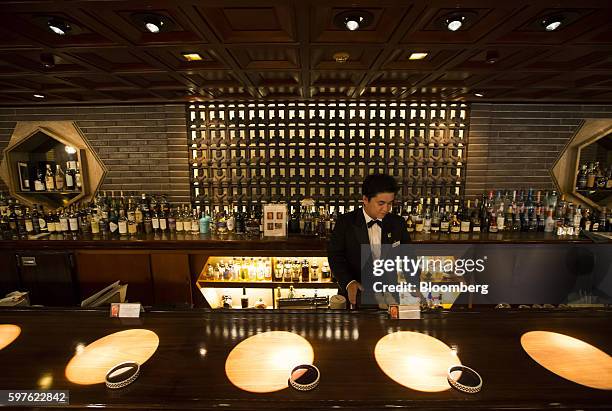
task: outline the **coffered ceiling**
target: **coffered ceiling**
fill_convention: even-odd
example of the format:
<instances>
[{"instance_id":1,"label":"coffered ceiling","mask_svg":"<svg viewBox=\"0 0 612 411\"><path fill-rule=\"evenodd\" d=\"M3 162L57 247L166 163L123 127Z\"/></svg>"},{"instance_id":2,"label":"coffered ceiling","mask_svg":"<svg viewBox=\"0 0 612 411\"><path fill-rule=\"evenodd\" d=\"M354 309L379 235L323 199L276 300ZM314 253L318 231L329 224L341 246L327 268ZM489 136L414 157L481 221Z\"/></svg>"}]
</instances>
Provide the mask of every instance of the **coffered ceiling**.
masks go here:
<instances>
[{"instance_id":1,"label":"coffered ceiling","mask_svg":"<svg viewBox=\"0 0 612 411\"><path fill-rule=\"evenodd\" d=\"M522 102L612 102L612 0L542 0L532 1L452 0L350 0L218 1L212 0L132 1L29 1L3 1L0 10L0 105L9 106L29 104L176 102L220 100L272 100L363 99ZM351 10L367 11L372 21L368 26L352 32L334 23L336 15ZM147 31L137 21L144 12L164 17L167 29L155 34ZM470 16L458 31L448 31L443 21L455 11ZM46 25L51 16L70 25L71 31L65 35L54 34ZM566 20L556 31L546 31L540 22L550 15L562 15ZM202 61L186 61L183 52L200 53ZM335 61L335 53L349 54L345 63ZM423 60L408 59L415 52L428 53Z\"/></svg>"}]
</instances>

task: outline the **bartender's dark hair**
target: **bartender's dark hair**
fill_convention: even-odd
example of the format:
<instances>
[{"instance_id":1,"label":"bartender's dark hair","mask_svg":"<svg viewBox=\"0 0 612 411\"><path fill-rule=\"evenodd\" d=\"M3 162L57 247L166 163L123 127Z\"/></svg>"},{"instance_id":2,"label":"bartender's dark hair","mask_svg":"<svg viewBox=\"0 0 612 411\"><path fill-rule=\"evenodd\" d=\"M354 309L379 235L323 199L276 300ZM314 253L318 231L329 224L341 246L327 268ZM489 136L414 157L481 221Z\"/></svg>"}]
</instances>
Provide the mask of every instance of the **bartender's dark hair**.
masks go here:
<instances>
[{"instance_id":1,"label":"bartender's dark hair","mask_svg":"<svg viewBox=\"0 0 612 411\"><path fill-rule=\"evenodd\" d=\"M368 198L368 201L375 196L380 193L396 193L399 188L395 178L387 174L376 173L367 176L363 182L362 187L362 194Z\"/></svg>"}]
</instances>

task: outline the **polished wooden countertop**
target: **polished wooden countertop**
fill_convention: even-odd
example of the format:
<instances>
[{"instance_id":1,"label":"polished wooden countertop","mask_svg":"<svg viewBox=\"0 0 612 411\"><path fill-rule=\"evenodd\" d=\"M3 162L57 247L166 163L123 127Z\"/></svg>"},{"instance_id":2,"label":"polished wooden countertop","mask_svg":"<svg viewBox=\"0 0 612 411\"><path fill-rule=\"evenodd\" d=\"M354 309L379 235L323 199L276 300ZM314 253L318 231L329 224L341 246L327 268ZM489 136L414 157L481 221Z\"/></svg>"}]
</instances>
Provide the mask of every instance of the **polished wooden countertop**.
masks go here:
<instances>
[{"instance_id":1,"label":"polished wooden countertop","mask_svg":"<svg viewBox=\"0 0 612 411\"><path fill-rule=\"evenodd\" d=\"M609 391L589 388L564 379L539 366L522 350L520 336L528 331L543 330L566 334L592 344L608 354L612 353L612 312L603 310L543 311L473 311L424 314L423 320L390 320L379 311L345 312L298 312L228 311L146 312L141 319L110 319L107 311L0 310L0 324L15 324L23 328L20 337L0 352L0 390L37 389L44 380L48 389L69 390L71 407L84 407L132 409L331 409L387 409L391 408L432 409L482 409L501 408L524 409L612 409L612 396ZM291 331L307 339L314 349L314 363L321 371L320 385L311 392L299 392L289 388L266 394L248 393L232 385L225 373L225 361L231 350L241 341L260 332L276 330ZM395 383L381 371L374 358L374 347L380 338L395 331L415 331L427 334L455 347L462 363L475 369L483 376L483 390L473 396L450 390L434 393L415 391ZM107 389L104 384L76 385L66 379L65 368L80 344L86 345L106 335L131 328L146 328L159 336L159 349L143 366L140 377L129 387L114 391Z\"/></svg>"},{"instance_id":2,"label":"polished wooden countertop","mask_svg":"<svg viewBox=\"0 0 612 411\"><path fill-rule=\"evenodd\" d=\"M0 249L125 249L218 250L259 250L316 251L325 252L328 239L314 236L294 235L287 237L275 237L255 238L236 234L219 235L180 233L165 233L159 234L129 236L53 234L37 239L12 239L0 240ZM419 244L476 243L499 244L557 244L578 243L589 244L593 241L584 236L557 236L549 233L509 232L504 233L458 234L411 233L413 243Z\"/></svg>"}]
</instances>

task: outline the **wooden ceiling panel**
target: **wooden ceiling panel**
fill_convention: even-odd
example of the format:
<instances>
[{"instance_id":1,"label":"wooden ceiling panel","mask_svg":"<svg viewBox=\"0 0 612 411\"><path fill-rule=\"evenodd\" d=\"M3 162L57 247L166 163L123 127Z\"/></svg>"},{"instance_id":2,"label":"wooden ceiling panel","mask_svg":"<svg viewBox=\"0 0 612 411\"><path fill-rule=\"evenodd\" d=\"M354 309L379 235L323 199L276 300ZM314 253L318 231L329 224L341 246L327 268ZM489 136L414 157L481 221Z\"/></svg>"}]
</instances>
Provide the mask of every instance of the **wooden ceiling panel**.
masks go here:
<instances>
[{"instance_id":1,"label":"wooden ceiling panel","mask_svg":"<svg viewBox=\"0 0 612 411\"><path fill-rule=\"evenodd\" d=\"M265 0L255 3L245 0L179 0L172 2L153 0L77 0L15 0L3 2L0 15L6 23L0 30L0 105L75 103L174 102L219 100L346 99L365 98L399 100L498 101L597 103L612 102L612 2L593 0L519 0L509 3L474 0L436 0L362 0L358 4L351 0ZM339 13L362 10L373 16L370 24L353 32L337 26L334 20ZM154 13L172 22L157 35L146 31L134 19L136 13ZM468 13L464 26L452 33L441 24L445 17L454 12ZM64 37L51 32L46 25L50 16L64 20L74 28ZM563 14L565 23L556 31L546 32L541 23L544 16ZM199 53L200 61L188 61L182 53ZM409 59L414 52L428 53L423 60ZM32 97L41 91L48 96L43 100ZM344 63L338 57L339 51L349 55Z\"/></svg>"},{"instance_id":2,"label":"wooden ceiling panel","mask_svg":"<svg viewBox=\"0 0 612 411\"><path fill-rule=\"evenodd\" d=\"M237 48L231 48L230 52L238 63L240 67L246 70L268 70L275 69L286 70L297 69L299 65L297 48L287 47L272 46L270 47L259 47Z\"/></svg>"},{"instance_id":3,"label":"wooden ceiling panel","mask_svg":"<svg viewBox=\"0 0 612 411\"><path fill-rule=\"evenodd\" d=\"M223 42L232 43L267 43L290 42L295 41L294 16L292 8L282 5L271 5L267 7L262 6L254 7L197 7L200 13L213 28Z\"/></svg>"}]
</instances>

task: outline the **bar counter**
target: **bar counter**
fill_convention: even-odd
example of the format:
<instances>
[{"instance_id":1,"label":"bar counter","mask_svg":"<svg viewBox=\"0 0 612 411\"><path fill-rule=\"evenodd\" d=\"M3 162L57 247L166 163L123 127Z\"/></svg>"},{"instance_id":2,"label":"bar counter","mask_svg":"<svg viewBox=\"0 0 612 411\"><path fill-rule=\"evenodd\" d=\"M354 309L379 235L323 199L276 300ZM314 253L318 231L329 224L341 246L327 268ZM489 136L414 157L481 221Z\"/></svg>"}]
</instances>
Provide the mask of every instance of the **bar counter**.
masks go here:
<instances>
[{"instance_id":1,"label":"bar counter","mask_svg":"<svg viewBox=\"0 0 612 411\"><path fill-rule=\"evenodd\" d=\"M0 249L59 249L63 248L94 249L119 249L208 250L283 250L326 251L327 239L313 236L293 235L286 237L275 237L255 238L235 234L219 235L174 233L168 234L126 236L53 234L37 239L0 240ZM559 236L548 233L534 232L505 232L503 233L470 233L450 234L428 233L411 234L412 242L422 244L450 243L517 244L525 243L536 244L583 243L593 243L591 239L582 235L578 236Z\"/></svg>"},{"instance_id":2,"label":"bar counter","mask_svg":"<svg viewBox=\"0 0 612 411\"><path fill-rule=\"evenodd\" d=\"M70 390L70 407L84 407L134 409L279 409L327 409L331 407L345 409L417 408L422 409L483 409L511 407L517 409L610 409L612 405L611 391L579 385L550 372L531 359L521 346L521 336L528 331L543 330L566 334L590 344L607 353L612 353L612 312L608 310L526 311L522 310L425 313L422 320L390 320L380 311L342 312L288 312L274 313L251 310L236 312L231 311L145 312L140 319L109 319L107 311L29 310L0 310L0 324L14 324L21 327L21 335L11 344L0 351L3 372L0 376L0 390L50 389ZM288 388L268 393L252 393L237 388L226 376L226 359L236 345L250 336L267 331L289 331L305 338L314 350L314 364L321 372L320 385L311 392L301 392ZM478 371L484 380L482 391L471 396L450 388L439 392L423 392L410 389L395 382L380 369L374 356L374 348L381 337L399 331L416 331L438 339L456 350L461 363ZM65 368L77 349L109 334L133 328L152 330L159 338L159 346L151 358L142 365L140 375L134 383L122 389L110 390L103 384L79 385L67 380ZM260 369L261 376L265 379L266 369Z\"/></svg>"}]
</instances>

